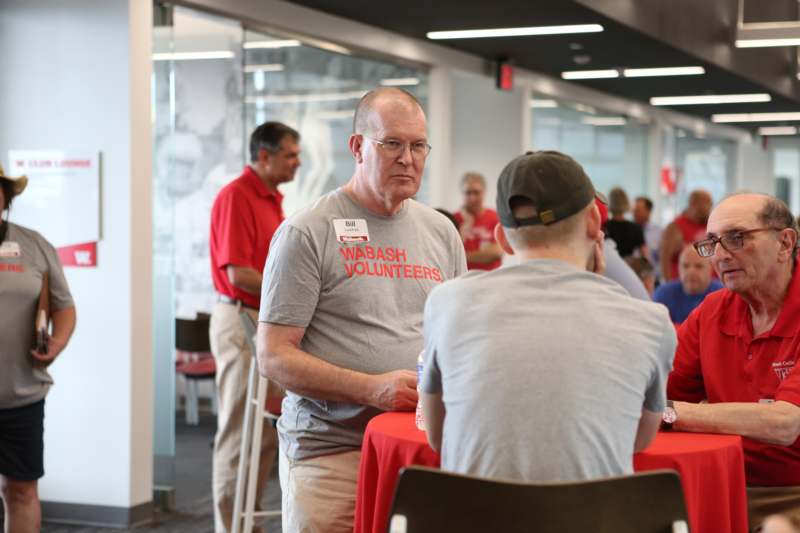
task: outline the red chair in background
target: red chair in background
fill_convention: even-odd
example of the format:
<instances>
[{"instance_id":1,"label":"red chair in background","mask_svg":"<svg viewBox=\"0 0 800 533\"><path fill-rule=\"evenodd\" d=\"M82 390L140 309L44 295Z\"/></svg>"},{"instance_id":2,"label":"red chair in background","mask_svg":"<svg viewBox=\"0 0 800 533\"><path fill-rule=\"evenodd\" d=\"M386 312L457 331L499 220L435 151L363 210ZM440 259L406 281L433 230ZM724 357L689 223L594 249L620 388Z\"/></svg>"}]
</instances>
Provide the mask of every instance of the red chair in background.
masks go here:
<instances>
[{"instance_id":1,"label":"red chair in background","mask_svg":"<svg viewBox=\"0 0 800 533\"><path fill-rule=\"evenodd\" d=\"M210 316L199 312L196 318L192 320L176 318L175 327L176 367L176 374L183 376L186 384L186 425L197 425L199 421L199 406L198 383L203 380L212 380L212 411L216 415L216 388L213 384L216 372L215 361L210 350L209 329Z\"/></svg>"}]
</instances>

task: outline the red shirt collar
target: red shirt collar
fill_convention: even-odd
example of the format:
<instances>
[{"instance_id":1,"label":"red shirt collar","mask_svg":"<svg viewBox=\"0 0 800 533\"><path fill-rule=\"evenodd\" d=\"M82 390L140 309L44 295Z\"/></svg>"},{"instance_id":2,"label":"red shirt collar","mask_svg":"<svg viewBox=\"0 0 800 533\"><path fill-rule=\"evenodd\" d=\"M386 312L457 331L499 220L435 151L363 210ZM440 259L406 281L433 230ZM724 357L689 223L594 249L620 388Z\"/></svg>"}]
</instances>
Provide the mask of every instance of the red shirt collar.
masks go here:
<instances>
[{"instance_id":1,"label":"red shirt collar","mask_svg":"<svg viewBox=\"0 0 800 533\"><path fill-rule=\"evenodd\" d=\"M248 165L244 168L243 174L247 181L254 189L258 195L265 198L273 196L279 201L283 199L282 194L277 190L269 189L263 182L251 167Z\"/></svg>"},{"instance_id":2,"label":"red shirt collar","mask_svg":"<svg viewBox=\"0 0 800 533\"><path fill-rule=\"evenodd\" d=\"M770 331L760 336L765 337L792 337L797 335L800 328L799 316L800 318L800 261L796 260L794 271L778 318ZM727 335L736 336L752 339L753 335L752 328L752 321L748 304L737 294L731 292L731 298L721 321L721 331Z\"/></svg>"}]
</instances>

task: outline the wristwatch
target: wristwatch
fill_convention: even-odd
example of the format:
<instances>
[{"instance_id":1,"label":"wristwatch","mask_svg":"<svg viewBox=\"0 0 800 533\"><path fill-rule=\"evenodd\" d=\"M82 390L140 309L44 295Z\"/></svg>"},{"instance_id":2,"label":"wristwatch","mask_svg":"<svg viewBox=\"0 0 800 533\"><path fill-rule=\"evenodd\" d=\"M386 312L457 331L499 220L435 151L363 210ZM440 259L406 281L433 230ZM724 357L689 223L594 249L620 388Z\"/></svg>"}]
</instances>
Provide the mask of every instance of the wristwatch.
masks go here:
<instances>
[{"instance_id":1,"label":"wristwatch","mask_svg":"<svg viewBox=\"0 0 800 533\"><path fill-rule=\"evenodd\" d=\"M673 406L673 401L667 400L665 409L662 414L661 430L671 430L678 417L677 413Z\"/></svg>"}]
</instances>

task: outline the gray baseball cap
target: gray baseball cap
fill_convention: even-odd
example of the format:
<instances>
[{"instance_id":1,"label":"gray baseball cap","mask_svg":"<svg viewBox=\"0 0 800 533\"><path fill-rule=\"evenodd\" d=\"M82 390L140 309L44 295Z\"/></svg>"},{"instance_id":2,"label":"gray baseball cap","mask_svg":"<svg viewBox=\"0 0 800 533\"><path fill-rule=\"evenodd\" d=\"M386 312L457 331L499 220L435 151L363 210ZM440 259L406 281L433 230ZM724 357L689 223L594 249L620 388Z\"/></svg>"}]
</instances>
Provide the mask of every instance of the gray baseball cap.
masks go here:
<instances>
[{"instance_id":1,"label":"gray baseball cap","mask_svg":"<svg viewBox=\"0 0 800 533\"><path fill-rule=\"evenodd\" d=\"M596 191L591 181L580 164L570 157L558 151L536 151L529 152L512 160L503 170L498 178L496 202L498 218L503 226L511 228L540 224L548 225L573 215L586 207L596 198L605 204L607 202L604 196ZM530 200L538 213L530 218L517 219L512 212L511 201L515 196Z\"/></svg>"}]
</instances>

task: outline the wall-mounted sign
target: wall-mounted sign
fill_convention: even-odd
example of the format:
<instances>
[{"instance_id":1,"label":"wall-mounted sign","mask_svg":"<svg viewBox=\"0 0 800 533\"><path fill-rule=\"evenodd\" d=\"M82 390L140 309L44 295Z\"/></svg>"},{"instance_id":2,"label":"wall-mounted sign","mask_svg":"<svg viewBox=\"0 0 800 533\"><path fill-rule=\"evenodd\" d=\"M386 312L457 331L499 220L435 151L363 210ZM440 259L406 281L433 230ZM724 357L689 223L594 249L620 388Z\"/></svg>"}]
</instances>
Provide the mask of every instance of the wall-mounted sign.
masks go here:
<instances>
[{"instance_id":1,"label":"wall-mounted sign","mask_svg":"<svg viewBox=\"0 0 800 533\"><path fill-rule=\"evenodd\" d=\"M97 243L100 238L100 187L99 154L53 150L9 150L9 166L11 175L27 175L29 180L25 192L14 200L10 219L15 223L36 230L57 248L63 266L88 267L97 266Z\"/></svg>"}]
</instances>

